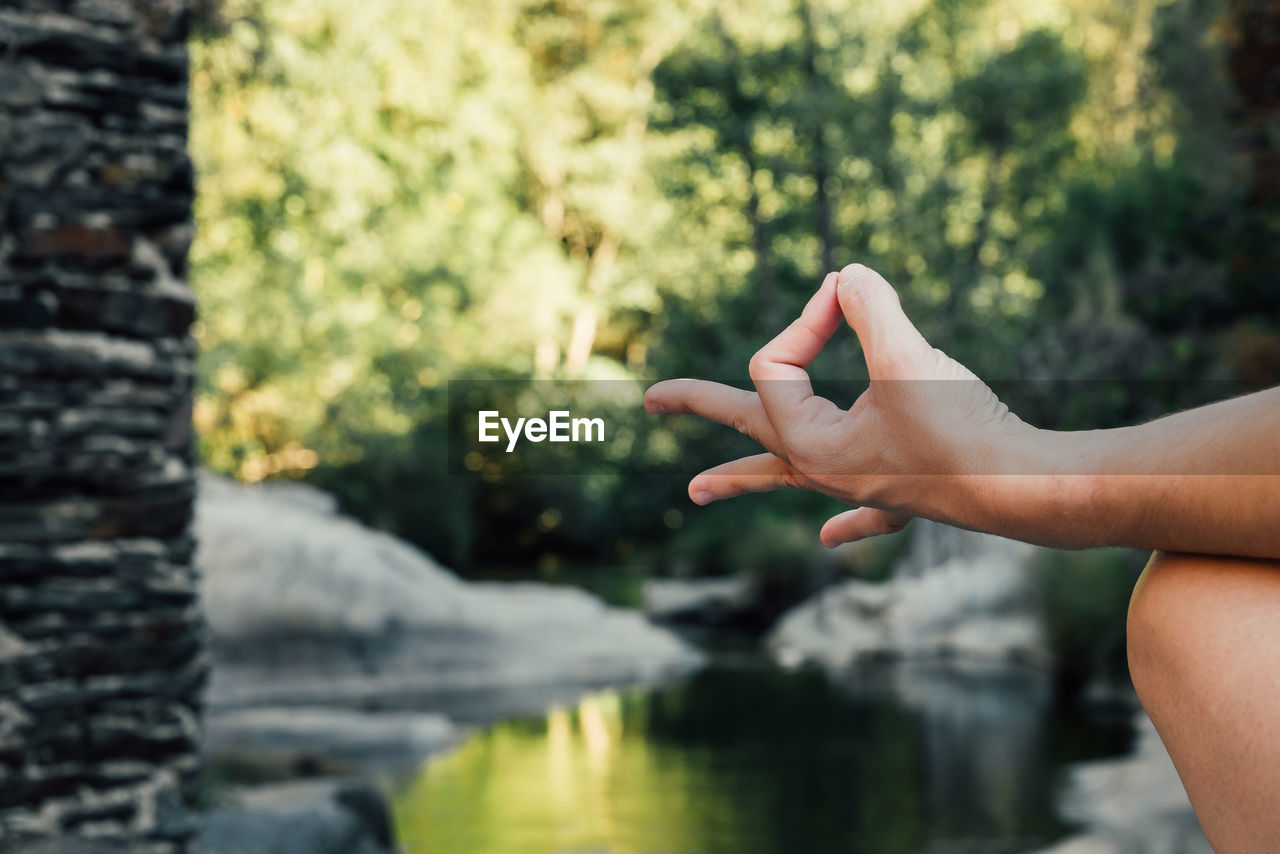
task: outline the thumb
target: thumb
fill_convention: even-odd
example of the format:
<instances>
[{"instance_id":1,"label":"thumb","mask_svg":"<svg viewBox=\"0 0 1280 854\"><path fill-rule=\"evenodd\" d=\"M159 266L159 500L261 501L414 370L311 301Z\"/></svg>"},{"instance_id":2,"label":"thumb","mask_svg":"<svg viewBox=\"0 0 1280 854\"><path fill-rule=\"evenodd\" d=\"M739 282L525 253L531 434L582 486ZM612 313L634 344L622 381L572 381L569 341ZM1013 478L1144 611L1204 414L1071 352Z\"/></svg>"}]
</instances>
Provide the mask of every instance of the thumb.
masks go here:
<instances>
[{"instance_id":1,"label":"thumb","mask_svg":"<svg viewBox=\"0 0 1280 854\"><path fill-rule=\"evenodd\" d=\"M872 378L894 379L908 372L917 359L932 349L902 310L897 292L880 274L861 264L850 264L841 270L838 277L837 293L840 306L846 320L854 330L862 346Z\"/></svg>"}]
</instances>

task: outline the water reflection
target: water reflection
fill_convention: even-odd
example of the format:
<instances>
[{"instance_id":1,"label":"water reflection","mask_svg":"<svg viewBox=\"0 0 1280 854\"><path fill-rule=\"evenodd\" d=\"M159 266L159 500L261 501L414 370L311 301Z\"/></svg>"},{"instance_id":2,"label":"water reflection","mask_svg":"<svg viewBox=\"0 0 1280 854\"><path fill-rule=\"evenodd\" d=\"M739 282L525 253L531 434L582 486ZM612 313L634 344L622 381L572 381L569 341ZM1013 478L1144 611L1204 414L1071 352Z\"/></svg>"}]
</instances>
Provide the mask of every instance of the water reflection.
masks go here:
<instances>
[{"instance_id":1,"label":"water reflection","mask_svg":"<svg viewBox=\"0 0 1280 854\"><path fill-rule=\"evenodd\" d=\"M1028 672L915 668L862 672L836 682L816 673L759 668L711 669L682 684L650 692L602 693L539 717L506 722L475 736L452 755L430 764L397 800L397 820L406 851L510 854L576 852L701 854L771 852L1013 852L1033 849L1065 833L1052 807L1059 768L1068 761L1120 752L1127 747L1128 727L1085 724L1051 714L1043 682Z\"/></svg>"}]
</instances>

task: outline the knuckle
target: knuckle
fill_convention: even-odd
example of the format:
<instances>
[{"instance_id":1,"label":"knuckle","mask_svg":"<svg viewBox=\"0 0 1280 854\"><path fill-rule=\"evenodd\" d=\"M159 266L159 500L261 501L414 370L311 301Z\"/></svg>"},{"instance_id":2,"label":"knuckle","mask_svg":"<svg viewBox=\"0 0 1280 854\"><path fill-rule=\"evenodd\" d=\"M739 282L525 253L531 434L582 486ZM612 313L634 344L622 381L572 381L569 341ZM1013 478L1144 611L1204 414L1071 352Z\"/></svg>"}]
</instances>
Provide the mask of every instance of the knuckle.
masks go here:
<instances>
[{"instance_id":1,"label":"knuckle","mask_svg":"<svg viewBox=\"0 0 1280 854\"><path fill-rule=\"evenodd\" d=\"M767 356L764 350L762 349L755 352L750 359L748 363L748 372L753 380L758 378L763 374L767 360Z\"/></svg>"},{"instance_id":2,"label":"knuckle","mask_svg":"<svg viewBox=\"0 0 1280 854\"><path fill-rule=\"evenodd\" d=\"M894 517L888 517L883 521L882 528L882 532L886 534L892 534L902 531L907 526L909 519Z\"/></svg>"},{"instance_id":3,"label":"knuckle","mask_svg":"<svg viewBox=\"0 0 1280 854\"><path fill-rule=\"evenodd\" d=\"M881 343L867 358L869 364L880 376L893 376L895 380L904 379L924 378L930 376L931 365L917 354L897 341L889 340Z\"/></svg>"},{"instance_id":4,"label":"knuckle","mask_svg":"<svg viewBox=\"0 0 1280 854\"><path fill-rule=\"evenodd\" d=\"M856 478L852 478L827 471L816 471L805 474L805 481L810 488L827 495L849 499L858 497L858 482Z\"/></svg>"}]
</instances>

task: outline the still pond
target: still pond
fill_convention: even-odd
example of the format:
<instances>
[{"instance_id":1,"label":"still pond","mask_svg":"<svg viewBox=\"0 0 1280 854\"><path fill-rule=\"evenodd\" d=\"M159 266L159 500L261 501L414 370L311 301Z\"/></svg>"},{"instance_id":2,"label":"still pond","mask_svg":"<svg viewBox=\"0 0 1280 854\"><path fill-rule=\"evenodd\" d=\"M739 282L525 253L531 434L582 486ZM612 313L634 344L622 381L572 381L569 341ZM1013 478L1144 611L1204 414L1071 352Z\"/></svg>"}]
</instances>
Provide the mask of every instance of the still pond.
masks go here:
<instances>
[{"instance_id":1,"label":"still pond","mask_svg":"<svg viewBox=\"0 0 1280 854\"><path fill-rule=\"evenodd\" d=\"M598 693L540 715L505 721L475 734L454 752L429 763L402 790L395 804L397 831L407 854L899 854L1010 854L1042 848L1070 832L1055 808L1068 763L1127 752L1133 734L1124 716L1102 719L1055 711L1042 677L1020 669L960 671L952 667L883 668L834 679L815 671L785 671L758 660L710 668L682 682L655 689Z\"/></svg>"}]
</instances>

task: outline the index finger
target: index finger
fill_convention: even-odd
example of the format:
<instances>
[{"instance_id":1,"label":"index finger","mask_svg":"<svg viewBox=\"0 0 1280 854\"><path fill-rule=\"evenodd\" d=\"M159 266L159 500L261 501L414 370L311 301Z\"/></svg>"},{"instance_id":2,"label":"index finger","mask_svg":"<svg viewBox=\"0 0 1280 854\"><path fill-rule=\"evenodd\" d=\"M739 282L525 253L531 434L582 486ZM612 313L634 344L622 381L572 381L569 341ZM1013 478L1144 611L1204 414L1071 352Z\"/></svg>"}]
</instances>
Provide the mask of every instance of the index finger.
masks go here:
<instances>
[{"instance_id":1,"label":"index finger","mask_svg":"<svg viewBox=\"0 0 1280 854\"><path fill-rule=\"evenodd\" d=\"M660 382L650 387L644 395L645 408L650 412L695 414L712 421L728 426L771 450L780 449L775 433L756 393L715 382L691 379L674 379Z\"/></svg>"},{"instance_id":2,"label":"index finger","mask_svg":"<svg viewBox=\"0 0 1280 854\"><path fill-rule=\"evenodd\" d=\"M749 365L749 371L767 414L775 426L783 419L794 416L795 409L814 397L809 377L805 369L820 352L844 320L836 292L838 275L832 271L825 277L819 289L809 301L799 317L754 355Z\"/></svg>"}]
</instances>

